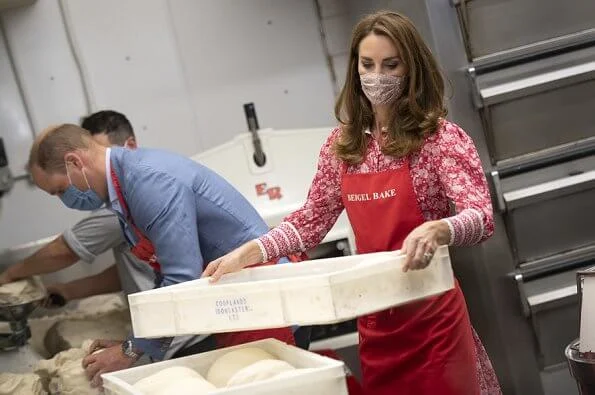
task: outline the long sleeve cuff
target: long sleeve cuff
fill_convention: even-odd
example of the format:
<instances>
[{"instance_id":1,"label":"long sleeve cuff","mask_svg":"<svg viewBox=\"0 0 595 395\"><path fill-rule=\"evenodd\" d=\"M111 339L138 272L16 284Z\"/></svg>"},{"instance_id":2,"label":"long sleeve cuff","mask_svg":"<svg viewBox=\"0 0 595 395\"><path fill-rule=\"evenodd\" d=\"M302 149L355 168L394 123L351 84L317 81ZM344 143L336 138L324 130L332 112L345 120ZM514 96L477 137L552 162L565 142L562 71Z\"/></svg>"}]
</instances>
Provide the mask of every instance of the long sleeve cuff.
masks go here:
<instances>
[{"instance_id":1,"label":"long sleeve cuff","mask_svg":"<svg viewBox=\"0 0 595 395\"><path fill-rule=\"evenodd\" d=\"M152 339L140 338L136 338L131 335L128 338L128 340L132 340L133 346L137 349L141 351L144 355L148 355L153 361L159 361L163 360L166 353L169 348L172 341L173 337L156 338Z\"/></svg>"},{"instance_id":2,"label":"long sleeve cuff","mask_svg":"<svg viewBox=\"0 0 595 395\"><path fill-rule=\"evenodd\" d=\"M484 235L484 226L483 215L479 210L473 209L465 209L457 215L444 219L447 223L451 232L451 236L449 245L460 246L466 246L473 245L481 241Z\"/></svg>"}]
</instances>

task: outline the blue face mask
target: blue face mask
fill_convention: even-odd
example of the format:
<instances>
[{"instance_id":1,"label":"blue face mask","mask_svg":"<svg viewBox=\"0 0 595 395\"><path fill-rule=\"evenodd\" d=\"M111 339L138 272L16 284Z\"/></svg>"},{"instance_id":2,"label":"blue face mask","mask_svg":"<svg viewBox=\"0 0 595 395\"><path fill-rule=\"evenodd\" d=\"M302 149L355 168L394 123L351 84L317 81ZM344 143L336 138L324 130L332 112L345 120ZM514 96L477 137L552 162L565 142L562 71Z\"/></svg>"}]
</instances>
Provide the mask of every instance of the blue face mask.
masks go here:
<instances>
[{"instance_id":1,"label":"blue face mask","mask_svg":"<svg viewBox=\"0 0 595 395\"><path fill-rule=\"evenodd\" d=\"M66 169L70 184L60 197L62 201L68 208L86 211L96 210L104 204L103 200L98 196L96 192L91 189L86 177L84 170L82 170L83 176L87 184L88 188L86 191L82 191L73 185L68 170L68 164L66 164Z\"/></svg>"}]
</instances>

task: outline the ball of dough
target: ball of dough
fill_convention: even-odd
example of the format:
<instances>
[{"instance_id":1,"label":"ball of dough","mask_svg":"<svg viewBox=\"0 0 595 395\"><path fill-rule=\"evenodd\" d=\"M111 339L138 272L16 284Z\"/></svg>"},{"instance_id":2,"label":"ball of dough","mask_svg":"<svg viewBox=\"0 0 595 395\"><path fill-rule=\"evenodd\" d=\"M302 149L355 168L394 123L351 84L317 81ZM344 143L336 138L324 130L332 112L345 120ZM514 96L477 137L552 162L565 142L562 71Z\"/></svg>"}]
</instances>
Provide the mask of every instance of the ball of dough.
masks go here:
<instances>
[{"instance_id":1,"label":"ball of dough","mask_svg":"<svg viewBox=\"0 0 595 395\"><path fill-rule=\"evenodd\" d=\"M147 395L156 395L160 393L159 391L165 388L170 384L180 380L191 378L196 378L204 380L200 374L190 368L181 366L176 366L174 367L166 368L152 375L146 377L136 382L134 386L136 389Z\"/></svg>"},{"instance_id":2,"label":"ball of dough","mask_svg":"<svg viewBox=\"0 0 595 395\"><path fill-rule=\"evenodd\" d=\"M152 393L155 395L174 395L187 394L200 395L207 394L217 389L214 385L210 383L201 377L191 377L177 380L168 384L161 389L160 389Z\"/></svg>"},{"instance_id":3,"label":"ball of dough","mask_svg":"<svg viewBox=\"0 0 595 395\"><path fill-rule=\"evenodd\" d=\"M51 380L49 385L50 393L64 395L99 395L101 392L99 388L93 388L85 373L85 371L82 366L82 359L66 361L58 370L55 375Z\"/></svg>"},{"instance_id":4,"label":"ball of dough","mask_svg":"<svg viewBox=\"0 0 595 395\"><path fill-rule=\"evenodd\" d=\"M247 347L228 352L216 360L210 368L207 374L207 380L219 388L225 387L230 378L236 374L240 370L247 366L259 361L269 359L277 359L267 352L259 348L253 347Z\"/></svg>"},{"instance_id":5,"label":"ball of dough","mask_svg":"<svg viewBox=\"0 0 595 395\"><path fill-rule=\"evenodd\" d=\"M227 384L228 387L247 384L269 379L277 376L281 373L295 370L294 367L285 361L272 359L270 360L262 360L254 363L240 370L234 375L230 379Z\"/></svg>"}]
</instances>

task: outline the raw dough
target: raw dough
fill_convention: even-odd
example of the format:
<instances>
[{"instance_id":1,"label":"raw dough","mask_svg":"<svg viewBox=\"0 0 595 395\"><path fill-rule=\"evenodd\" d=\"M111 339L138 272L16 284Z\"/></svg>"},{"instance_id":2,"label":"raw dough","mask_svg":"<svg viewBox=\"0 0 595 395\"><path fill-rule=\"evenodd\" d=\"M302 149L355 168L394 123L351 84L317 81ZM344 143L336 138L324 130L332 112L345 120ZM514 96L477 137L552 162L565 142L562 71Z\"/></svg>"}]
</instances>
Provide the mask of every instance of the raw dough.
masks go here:
<instances>
[{"instance_id":1,"label":"raw dough","mask_svg":"<svg viewBox=\"0 0 595 395\"><path fill-rule=\"evenodd\" d=\"M35 371L41 376L49 380L49 386L50 394L69 395L100 395L101 393L99 389L92 388L85 374L82 364L82 359L87 355L93 340L85 340L81 348L75 348L61 352L50 360L40 361Z\"/></svg>"},{"instance_id":2,"label":"raw dough","mask_svg":"<svg viewBox=\"0 0 595 395\"><path fill-rule=\"evenodd\" d=\"M152 375L146 377L138 381L134 385L134 387L145 395L156 395L162 393L160 391L169 385L178 381L189 379L196 379L204 381L201 375L197 372L187 367L179 366L176 366L164 369Z\"/></svg>"},{"instance_id":3,"label":"raw dough","mask_svg":"<svg viewBox=\"0 0 595 395\"><path fill-rule=\"evenodd\" d=\"M269 379L275 377L281 373L296 370L294 367L285 361L281 360L270 359L268 360L262 360L254 363L240 370L235 374L231 378L227 383L227 387L247 384Z\"/></svg>"},{"instance_id":4,"label":"raw dough","mask_svg":"<svg viewBox=\"0 0 595 395\"><path fill-rule=\"evenodd\" d=\"M108 313L117 312L129 313L121 293L113 293L111 294L99 295L71 302L61 309L47 309L40 307L34 312L28 321L31 331L31 335L30 343L34 350L44 358L52 358L58 351L50 352L46 349L45 342L45 338L48 331L56 322L66 319L95 319L99 316L103 316Z\"/></svg>"},{"instance_id":5,"label":"raw dough","mask_svg":"<svg viewBox=\"0 0 595 395\"><path fill-rule=\"evenodd\" d=\"M43 389L42 379L36 374L30 373L24 374L4 373L0 373L0 395L47 395L47 392Z\"/></svg>"},{"instance_id":6,"label":"raw dough","mask_svg":"<svg viewBox=\"0 0 595 395\"><path fill-rule=\"evenodd\" d=\"M186 378L180 379L165 386L163 388L151 393L151 395L179 395L183 394L202 395L206 395L218 389L216 387L201 377L199 378L193 377L191 378Z\"/></svg>"},{"instance_id":7,"label":"raw dough","mask_svg":"<svg viewBox=\"0 0 595 395\"><path fill-rule=\"evenodd\" d=\"M219 388L225 387L232 376L245 367L261 360L270 359L277 359L267 352L259 348L253 347L247 347L231 351L218 358L210 368L207 374L207 380Z\"/></svg>"},{"instance_id":8,"label":"raw dough","mask_svg":"<svg viewBox=\"0 0 595 395\"><path fill-rule=\"evenodd\" d=\"M33 277L27 279L21 280L6 284L0 286L0 305L15 305L22 304L43 299L45 296L45 288L38 277Z\"/></svg>"},{"instance_id":9,"label":"raw dough","mask_svg":"<svg viewBox=\"0 0 595 395\"><path fill-rule=\"evenodd\" d=\"M98 315L93 318L84 318L64 319L57 322L48 330L44 341L45 347L51 355L73 348L80 348L85 339L95 339L124 340L131 331L131 326L129 313L125 311L114 311L112 312Z\"/></svg>"}]
</instances>

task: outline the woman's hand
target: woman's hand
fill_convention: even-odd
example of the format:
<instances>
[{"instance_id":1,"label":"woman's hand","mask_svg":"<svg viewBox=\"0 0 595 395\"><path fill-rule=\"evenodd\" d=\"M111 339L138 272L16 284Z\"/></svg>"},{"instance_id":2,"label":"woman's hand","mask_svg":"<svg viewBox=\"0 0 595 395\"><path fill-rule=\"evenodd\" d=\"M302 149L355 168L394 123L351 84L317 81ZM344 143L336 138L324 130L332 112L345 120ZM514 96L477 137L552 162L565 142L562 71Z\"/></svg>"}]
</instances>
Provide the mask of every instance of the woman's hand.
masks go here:
<instances>
[{"instance_id":1,"label":"woman's hand","mask_svg":"<svg viewBox=\"0 0 595 395\"><path fill-rule=\"evenodd\" d=\"M407 256L403 267L403 271L423 269L428 266L432 259L437 248L442 245L448 244L450 237L450 230L448 224L444 221L439 220L437 221L430 221L423 224L414 229L404 240L401 252Z\"/></svg>"},{"instance_id":2,"label":"woman's hand","mask_svg":"<svg viewBox=\"0 0 595 395\"><path fill-rule=\"evenodd\" d=\"M201 278L207 277L211 277L210 282L212 283L216 282L225 274L239 271L244 268L261 262L263 259L262 254L258 245L255 241L251 241L219 258L209 263L203 272Z\"/></svg>"}]
</instances>

